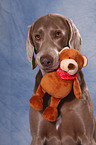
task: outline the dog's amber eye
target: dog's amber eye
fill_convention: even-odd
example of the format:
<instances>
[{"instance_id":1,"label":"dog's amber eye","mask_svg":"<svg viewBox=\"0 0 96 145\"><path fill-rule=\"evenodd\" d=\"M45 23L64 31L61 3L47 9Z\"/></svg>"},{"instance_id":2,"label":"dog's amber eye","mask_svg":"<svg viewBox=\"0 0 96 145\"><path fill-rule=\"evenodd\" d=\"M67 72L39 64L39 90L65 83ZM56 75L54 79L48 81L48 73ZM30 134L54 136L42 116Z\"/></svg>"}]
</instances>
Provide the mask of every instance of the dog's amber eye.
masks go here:
<instances>
[{"instance_id":1,"label":"dog's amber eye","mask_svg":"<svg viewBox=\"0 0 96 145\"><path fill-rule=\"evenodd\" d=\"M57 31L55 34L56 38L60 37L62 34L60 31Z\"/></svg>"},{"instance_id":2,"label":"dog's amber eye","mask_svg":"<svg viewBox=\"0 0 96 145\"><path fill-rule=\"evenodd\" d=\"M40 38L41 38L39 34L38 33L35 37L36 40L40 40Z\"/></svg>"}]
</instances>

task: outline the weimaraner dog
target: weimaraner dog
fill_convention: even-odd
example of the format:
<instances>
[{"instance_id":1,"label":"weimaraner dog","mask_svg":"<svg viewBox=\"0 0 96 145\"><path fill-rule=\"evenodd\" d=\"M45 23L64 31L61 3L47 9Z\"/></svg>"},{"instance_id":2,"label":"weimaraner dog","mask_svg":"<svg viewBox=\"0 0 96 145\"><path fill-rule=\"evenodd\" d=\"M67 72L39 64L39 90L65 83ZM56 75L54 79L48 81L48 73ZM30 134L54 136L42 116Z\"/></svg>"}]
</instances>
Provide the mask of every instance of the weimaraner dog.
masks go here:
<instances>
[{"instance_id":1,"label":"weimaraner dog","mask_svg":"<svg viewBox=\"0 0 96 145\"><path fill-rule=\"evenodd\" d=\"M96 138L95 123L94 112L93 103L89 94L88 88L87 88L82 71L78 74L78 78L82 92L82 99L79 100L74 97L73 89L71 92L66 98L62 99L62 100L58 107L59 115L56 121L57 122L50 122L44 119L42 115L43 110L42 112L37 111L30 107L29 116L30 124L30 128L32 136L32 140L31 145L96 145ZM57 14L49 14L41 17L28 28L28 36L26 46L27 44L27 55L28 59L32 64L32 68L33 70L36 66L36 61L39 66L40 69L36 76L36 80L34 89L33 94L35 94L41 79L43 75L47 73L48 72L53 71L57 69L59 64L59 51L63 48L67 46L67 47L76 49L80 51L81 51L82 43L81 37L78 30L74 24L71 19L65 17ZM50 102L50 97L51 96L46 93L44 97L44 110L46 106L47 107ZM34 58L34 54L35 52L35 56Z\"/></svg>"}]
</instances>

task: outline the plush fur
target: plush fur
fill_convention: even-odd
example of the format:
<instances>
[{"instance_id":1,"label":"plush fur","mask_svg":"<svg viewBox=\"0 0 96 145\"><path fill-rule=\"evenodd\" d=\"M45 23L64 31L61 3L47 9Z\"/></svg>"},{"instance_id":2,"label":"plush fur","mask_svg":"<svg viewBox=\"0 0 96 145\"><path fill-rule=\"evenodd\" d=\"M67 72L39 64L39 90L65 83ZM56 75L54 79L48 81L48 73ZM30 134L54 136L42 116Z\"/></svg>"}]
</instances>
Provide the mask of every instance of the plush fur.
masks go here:
<instances>
[{"instance_id":1,"label":"plush fur","mask_svg":"<svg viewBox=\"0 0 96 145\"><path fill-rule=\"evenodd\" d=\"M57 108L61 99L66 98L64 97L68 96L72 89L72 86L74 91L75 96L77 99L81 99L81 95L82 97L80 86L77 78L73 79L61 79L56 70L52 72L48 73L43 77L35 95L31 98L29 102L30 102L31 107L32 107L37 110L40 111L43 109L43 97L45 93L46 92L51 95L51 101L50 106L47 107L43 113L43 117L49 121L56 121L58 114ZM61 69L65 69L64 71L66 71L66 69L71 73L71 71L73 75L70 76L70 78L74 75L73 72L77 74L82 68L84 64L85 67L84 57L80 52L74 49L63 49L60 54L60 65L63 60L63 64L61 67ZM67 66L66 68L63 67L64 64L65 67L67 61L68 61ZM87 62L86 60L86 64L87 66ZM78 70L75 72L73 71ZM66 59L66 63L65 61ZM76 68L77 66L77 70Z\"/></svg>"}]
</instances>

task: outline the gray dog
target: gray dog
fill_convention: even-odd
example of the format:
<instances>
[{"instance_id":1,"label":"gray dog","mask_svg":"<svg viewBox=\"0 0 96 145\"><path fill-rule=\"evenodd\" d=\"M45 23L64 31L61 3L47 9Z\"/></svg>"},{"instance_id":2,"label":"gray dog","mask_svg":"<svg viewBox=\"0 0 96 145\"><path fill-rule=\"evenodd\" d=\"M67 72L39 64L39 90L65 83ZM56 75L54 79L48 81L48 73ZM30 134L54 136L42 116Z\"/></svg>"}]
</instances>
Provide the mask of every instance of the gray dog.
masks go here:
<instances>
[{"instance_id":1,"label":"gray dog","mask_svg":"<svg viewBox=\"0 0 96 145\"><path fill-rule=\"evenodd\" d=\"M74 96L73 90L66 98L62 99L62 100L58 108L59 112L59 115L57 121L52 123L46 120L42 117L42 112L37 111L33 109L30 106L29 118L30 122L30 126L32 137L32 141L31 145L96 145L95 140L96 142L95 123L94 112L93 103L89 94L89 93L88 89L84 80L83 74L81 71L78 75L78 78L82 92L82 98L81 100L77 100ZM71 20L71 19L66 18L63 16L55 14L49 14L39 18L35 23L30 26L29 27L27 42L27 55L28 59L32 64L33 70L36 66L35 59L38 64L40 68L40 69L36 76L36 80L33 95L35 94L41 79L43 75L47 73L48 72L53 71L57 69L59 65L59 51L63 48L67 46L78 50L81 51L82 43L81 37L78 30L74 24ZM45 107L49 104L50 100L50 96L46 93L44 97L44 101L46 98L46 102L44 103L44 107ZM35 56L34 58L34 54L35 52Z\"/></svg>"}]
</instances>

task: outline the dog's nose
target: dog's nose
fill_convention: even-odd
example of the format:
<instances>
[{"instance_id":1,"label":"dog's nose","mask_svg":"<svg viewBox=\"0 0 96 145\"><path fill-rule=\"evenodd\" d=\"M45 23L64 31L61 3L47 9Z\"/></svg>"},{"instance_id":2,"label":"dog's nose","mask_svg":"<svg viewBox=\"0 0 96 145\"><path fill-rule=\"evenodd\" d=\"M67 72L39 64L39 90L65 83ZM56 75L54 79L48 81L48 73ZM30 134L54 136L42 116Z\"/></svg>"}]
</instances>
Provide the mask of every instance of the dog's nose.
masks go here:
<instances>
[{"instance_id":1,"label":"dog's nose","mask_svg":"<svg viewBox=\"0 0 96 145\"><path fill-rule=\"evenodd\" d=\"M68 68L70 70L74 70L75 69L75 65L71 63L69 63Z\"/></svg>"},{"instance_id":2,"label":"dog's nose","mask_svg":"<svg viewBox=\"0 0 96 145\"><path fill-rule=\"evenodd\" d=\"M53 60L52 56L48 55L43 55L40 59L41 64L45 67L48 67L52 65L53 61Z\"/></svg>"}]
</instances>

